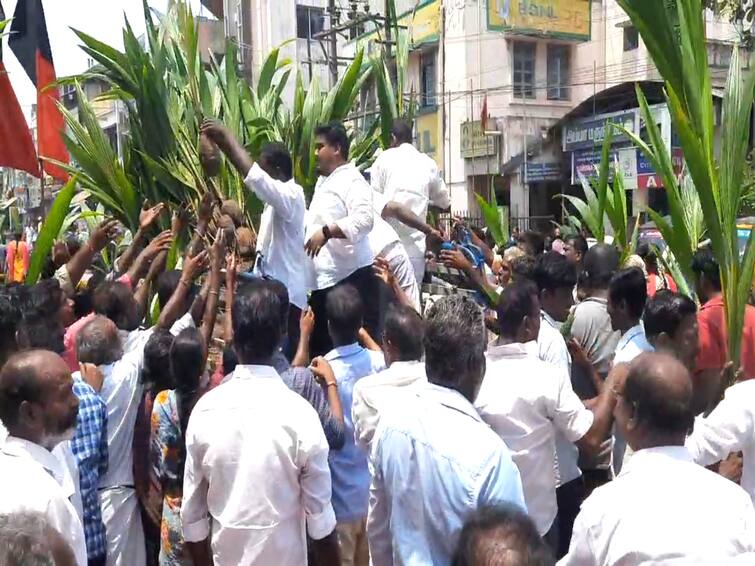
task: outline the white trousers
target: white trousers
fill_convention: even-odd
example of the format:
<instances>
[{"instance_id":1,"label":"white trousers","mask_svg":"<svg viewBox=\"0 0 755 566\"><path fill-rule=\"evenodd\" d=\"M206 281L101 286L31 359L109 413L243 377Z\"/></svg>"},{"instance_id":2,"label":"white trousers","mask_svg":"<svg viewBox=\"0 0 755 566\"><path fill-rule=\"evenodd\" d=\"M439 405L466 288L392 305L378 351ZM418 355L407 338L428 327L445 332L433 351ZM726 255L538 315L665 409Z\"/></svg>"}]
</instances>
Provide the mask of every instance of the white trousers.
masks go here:
<instances>
[{"instance_id":1,"label":"white trousers","mask_svg":"<svg viewBox=\"0 0 755 566\"><path fill-rule=\"evenodd\" d=\"M117 487L100 491L100 500L102 511L102 518L106 528L107 550L107 566L144 566L146 562L146 555L144 534L135 490L133 488Z\"/></svg>"},{"instance_id":2,"label":"white trousers","mask_svg":"<svg viewBox=\"0 0 755 566\"><path fill-rule=\"evenodd\" d=\"M425 272L426 266L426 260L424 256L418 257L410 257L410 261L413 268L414 273L417 285L421 287Z\"/></svg>"}]
</instances>

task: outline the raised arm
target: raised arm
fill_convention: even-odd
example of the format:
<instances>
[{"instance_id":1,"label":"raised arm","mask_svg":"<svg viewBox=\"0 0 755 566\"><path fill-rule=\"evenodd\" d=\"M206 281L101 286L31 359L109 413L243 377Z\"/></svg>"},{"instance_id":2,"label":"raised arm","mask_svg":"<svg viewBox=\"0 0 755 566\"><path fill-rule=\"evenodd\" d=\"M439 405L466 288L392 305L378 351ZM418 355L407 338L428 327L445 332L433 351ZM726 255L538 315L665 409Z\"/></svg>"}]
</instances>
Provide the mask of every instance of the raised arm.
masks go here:
<instances>
[{"instance_id":1,"label":"raised arm","mask_svg":"<svg viewBox=\"0 0 755 566\"><path fill-rule=\"evenodd\" d=\"M192 257L185 257L183 265L183 270L176 289L168 302L162 310L156 326L160 328L170 328L179 317L189 291L194 280L206 265L208 260L208 251L204 251Z\"/></svg>"},{"instance_id":2,"label":"raised arm","mask_svg":"<svg viewBox=\"0 0 755 566\"><path fill-rule=\"evenodd\" d=\"M209 280L209 293L204 312L202 321L201 332L208 347L211 341L216 320L219 300L219 292L221 277L221 267L224 257L225 247L224 232L219 229L211 250L211 264Z\"/></svg>"},{"instance_id":3,"label":"raised arm","mask_svg":"<svg viewBox=\"0 0 755 566\"><path fill-rule=\"evenodd\" d=\"M463 272L472 283L474 287L482 292L493 306L497 303L497 299L499 295L497 288L490 284L480 271L473 266L460 250L456 249L454 250L441 250L440 255L440 259L446 267L455 268Z\"/></svg>"},{"instance_id":4,"label":"raised arm","mask_svg":"<svg viewBox=\"0 0 755 566\"><path fill-rule=\"evenodd\" d=\"M300 334L299 341L295 355L291 365L295 367L307 367L310 362L310 350L309 345L311 336L314 330L315 321L315 317L314 313L310 308L302 312L300 319Z\"/></svg>"},{"instance_id":5,"label":"raised arm","mask_svg":"<svg viewBox=\"0 0 755 566\"><path fill-rule=\"evenodd\" d=\"M415 214L406 206L401 203L394 201L389 201L383 209L381 215L384 219L393 218L397 219L402 223L421 232L430 237L440 241L445 239L443 233L439 230L431 226L420 217Z\"/></svg>"},{"instance_id":6,"label":"raised arm","mask_svg":"<svg viewBox=\"0 0 755 566\"><path fill-rule=\"evenodd\" d=\"M187 249L190 255L198 255L201 241L205 236L216 204L215 197L211 191L207 191L201 199L198 212L197 225L194 235Z\"/></svg>"},{"instance_id":7,"label":"raised arm","mask_svg":"<svg viewBox=\"0 0 755 566\"><path fill-rule=\"evenodd\" d=\"M224 328L224 340L226 345L230 345L233 341L232 306L235 298L236 282L236 257L234 253L229 253L226 258L226 275L225 286L226 284L225 299Z\"/></svg>"},{"instance_id":8,"label":"raised arm","mask_svg":"<svg viewBox=\"0 0 755 566\"><path fill-rule=\"evenodd\" d=\"M172 243L172 236L171 232L166 230L153 239L140 253L129 269L127 275L134 286L147 272L155 258L163 251L167 252Z\"/></svg>"},{"instance_id":9,"label":"raised arm","mask_svg":"<svg viewBox=\"0 0 755 566\"><path fill-rule=\"evenodd\" d=\"M124 273L128 271L136 258L146 238L147 232L157 219L165 207L164 202L148 209L142 209L139 218L139 227L133 237L130 245L117 261L117 269L119 273Z\"/></svg>"},{"instance_id":10,"label":"raised arm","mask_svg":"<svg viewBox=\"0 0 755 566\"><path fill-rule=\"evenodd\" d=\"M231 162L243 178L247 176L249 171L254 163L251 157L226 126L217 120L209 119L205 119L202 124L201 129L201 133L207 136L211 141L215 143Z\"/></svg>"},{"instance_id":11,"label":"raised arm","mask_svg":"<svg viewBox=\"0 0 755 566\"><path fill-rule=\"evenodd\" d=\"M90 267L95 256L116 236L118 223L115 219L105 219L95 230L90 237L89 241L79 249L66 265L66 267L72 288L75 289L85 272Z\"/></svg>"},{"instance_id":12,"label":"raised arm","mask_svg":"<svg viewBox=\"0 0 755 566\"><path fill-rule=\"evenodd\" d=\"M415 308L412 302L401 287L393 273L388 262L381 255L374 259L373 270L378 278L380 278L393 293L401 304Z\"/></svg>"}]
</instances>

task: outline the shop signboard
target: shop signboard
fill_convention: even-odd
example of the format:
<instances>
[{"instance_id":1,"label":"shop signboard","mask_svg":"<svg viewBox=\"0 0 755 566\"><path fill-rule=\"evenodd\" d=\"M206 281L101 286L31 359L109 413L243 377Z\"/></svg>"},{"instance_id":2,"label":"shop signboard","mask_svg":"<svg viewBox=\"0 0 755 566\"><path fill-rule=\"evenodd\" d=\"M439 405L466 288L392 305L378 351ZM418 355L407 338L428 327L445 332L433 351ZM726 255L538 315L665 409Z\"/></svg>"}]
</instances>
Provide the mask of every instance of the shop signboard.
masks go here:
<instances>
[{"instance_id":1,"label":"shop signboard","mask_svg":"<svg viewBox=\"0 0 755 566\"><path fill-rule=\"evenodd\" d=\"M487 17L488 29L492 30L584 41L589 41L591 32L591 0L487 0Z\"/></svg>"},{"instance_id":2,"label":"shop signboard","mask_svg":"<svg viewBox=\"0 0 755 566\"><path fill-rule=\"evenodd\" d=\"M576 121L570 123L564 126L563 133L563 151L572 151L580 149L600 147L606 135L606 129L610 123L622 126L632 132L636 133L636 125L637 119L636 110L629 110ZM628 137L615 129L611 138L614 145L628 141Z\"/></svg>"},{"instance_id":3,"label":"shop signboard","mask_svg":"<svg viewBox=\"0 0 755 566\"><path fill-rule=\"evenodd\" d=\"M534 182L557 181L562 178L561 164L556 162L552 162L548 163L526 163L525 170L525 182L530 183Z\"/></svg>"}]
</instances>

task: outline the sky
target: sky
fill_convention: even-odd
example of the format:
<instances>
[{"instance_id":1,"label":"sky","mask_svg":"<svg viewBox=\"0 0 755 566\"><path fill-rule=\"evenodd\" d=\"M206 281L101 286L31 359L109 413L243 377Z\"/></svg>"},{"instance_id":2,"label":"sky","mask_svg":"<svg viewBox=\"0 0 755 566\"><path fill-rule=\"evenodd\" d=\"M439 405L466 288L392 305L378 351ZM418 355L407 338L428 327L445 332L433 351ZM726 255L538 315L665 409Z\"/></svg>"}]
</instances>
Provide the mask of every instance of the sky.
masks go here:
<instances>
[{"instance_id":1,"label":"sky","mask_svg":"<svg viewBox=\"0 0 755 566\"><path fill-rule=\"evenodd\" d=\"M72 28L82 31L118 49L122 49L122 30L127 17L136 34L141 34L145 28L142 5L142 0L42 0L57 77L79 73L86 70L88 56L80 49L78 37L73 33ZM32 104L36 102L36 92L33 85L8 47L7 37L3 39L3 59L12 85L28 121ZM208 10L201 6L200 0L188 0L195 15L211 16ZM7 18L11 18L18 0L1 0ZM149 0L149 5L156 10L165 11L169 0Z\"/></svg>"}]
</instances>

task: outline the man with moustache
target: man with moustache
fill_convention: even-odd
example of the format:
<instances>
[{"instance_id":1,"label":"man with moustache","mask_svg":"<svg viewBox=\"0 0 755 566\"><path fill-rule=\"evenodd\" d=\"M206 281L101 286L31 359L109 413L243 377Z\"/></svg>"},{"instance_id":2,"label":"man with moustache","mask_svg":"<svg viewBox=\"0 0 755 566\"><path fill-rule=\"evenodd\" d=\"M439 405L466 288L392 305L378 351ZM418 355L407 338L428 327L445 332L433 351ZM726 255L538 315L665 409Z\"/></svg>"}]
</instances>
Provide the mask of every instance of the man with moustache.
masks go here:
<instances>
[{"instance_id":1,"label":"man with moustache","mask_svg":"<svg viewBox=\"0 0 755 566\"><path fill-rule=\"evenodd\" d=\"M79 566L87 565L87 554L83 526L70 499L76 488L64 464L51 452L57 444L72 437L76 426L78 410L78 398L74 395L72 376L64 360L58 354L41 350L30 350L11 356L0 372L0 419L7 430L8 436L0 441L0 514L9 514L27 511L43 513L52 528L59 532L72 548Z\"/></svg>"}]
</instances>

